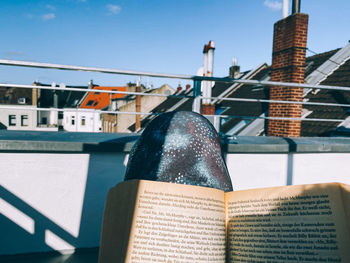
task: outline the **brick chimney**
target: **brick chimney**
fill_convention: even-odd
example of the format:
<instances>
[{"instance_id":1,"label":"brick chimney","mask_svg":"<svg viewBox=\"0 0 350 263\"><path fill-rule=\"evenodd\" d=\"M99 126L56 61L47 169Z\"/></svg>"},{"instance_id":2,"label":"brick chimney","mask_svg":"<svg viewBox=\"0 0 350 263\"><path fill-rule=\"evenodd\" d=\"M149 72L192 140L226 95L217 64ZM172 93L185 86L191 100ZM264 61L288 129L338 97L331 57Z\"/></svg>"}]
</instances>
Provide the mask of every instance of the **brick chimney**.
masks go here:
<instances>
[{"instance_id":1,"label":"brick chimney","mask_svg":"<svg viewBox=\"0 0 350 263\"><path fill-rule=\"evenodd\" d=\"M33 88L32 91L32 104L33 106L37 106L38 102L38 90L37 88ZM35 81L33 84L33 86L37 86L38 85Z\"/></svg>"},{"instance_id":2,"label":"brick chimney","mask_svg":"<svg viewBox=\"0 0 350 263\"><path fill-rule=\"evenodd\" d=\"M271 81L287 82L304 83L305 55L306 51L308 22L308 15L297 12L275 23L274 28L272 63ZM268 136L300 137L301 121L289 120L274 120L268 119ZM302 105L294 104L290 104L270 103L269 108L269 117L301 118L302 109ZM303 88L291 88L274 86L270 88L270 100L302 101Z\"/></svg>"}]
</instances>

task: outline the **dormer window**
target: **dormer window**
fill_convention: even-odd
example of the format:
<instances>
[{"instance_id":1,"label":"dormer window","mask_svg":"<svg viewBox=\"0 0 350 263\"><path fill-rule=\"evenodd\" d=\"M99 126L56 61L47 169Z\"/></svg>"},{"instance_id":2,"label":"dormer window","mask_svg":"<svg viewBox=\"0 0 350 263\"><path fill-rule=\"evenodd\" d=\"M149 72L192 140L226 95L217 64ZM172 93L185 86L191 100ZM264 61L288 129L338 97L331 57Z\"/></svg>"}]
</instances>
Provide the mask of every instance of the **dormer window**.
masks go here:
<instances>
[{"instance_id":1,"label":"dormer window","mask_svg":"<svg viewBox=\"0 0 350 263\"><path fill-rule=\"evenodd\" d=\"M94 102L94 100L89 100L86 105L87 106L91 106Z\"/></svg>"}]
</instances>

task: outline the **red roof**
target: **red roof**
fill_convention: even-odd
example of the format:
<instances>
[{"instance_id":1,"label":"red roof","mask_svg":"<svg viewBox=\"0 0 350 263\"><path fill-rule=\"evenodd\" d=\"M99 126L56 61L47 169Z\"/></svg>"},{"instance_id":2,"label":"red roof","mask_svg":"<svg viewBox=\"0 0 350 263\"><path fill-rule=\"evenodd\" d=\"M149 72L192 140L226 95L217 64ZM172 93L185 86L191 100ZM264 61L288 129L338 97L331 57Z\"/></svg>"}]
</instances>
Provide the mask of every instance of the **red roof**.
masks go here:
<instances>
[{"instance_id":1,"label":"red roof","mask_svg":"<svg viewBox=\"0 0 350 263\"><path fill-rule=\"evenodd\" d=\"M80 106L80 108L97 109L102 109L106 107L110 104L112 99L124 98L123 97L127 95L125 94L118 94L102 93L97 91L99 90L120 91L127 91L127 87L110 87L94 86L92 90L96 90L96 92L89 92Z\"/></svg>"}]
</instances>

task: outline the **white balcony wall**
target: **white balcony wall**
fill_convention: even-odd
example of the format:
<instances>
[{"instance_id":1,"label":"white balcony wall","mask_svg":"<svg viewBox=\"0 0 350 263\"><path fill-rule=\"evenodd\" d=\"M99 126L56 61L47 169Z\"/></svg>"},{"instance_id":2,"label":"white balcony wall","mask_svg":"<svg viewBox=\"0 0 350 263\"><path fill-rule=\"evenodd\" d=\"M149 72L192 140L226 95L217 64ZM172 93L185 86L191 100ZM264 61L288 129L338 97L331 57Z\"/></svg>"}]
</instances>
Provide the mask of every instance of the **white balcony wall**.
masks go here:
<instances>
[{"instance_id":1,"label":"white balcony wall","mask_svg":"<svg viewBox=\"0 0 350 263\"><path fill-rule=\"evenodd\" d=\"M31 148L34 153L15 152L11 145L0 141L0 149L10 149L10 152L0 152L0 173L1 193L0 206L2 215L0 219L0 230L1 236L0 255L39 252L57 250L63 253L71 251L76 248L89 248L99 246L101 225L106 196L110 188L119 182L123 181L127 160L128 152L124 150L100 151L107 146L103 144L98 151L91 151L89 143L85 143L80 146L75 142L62 144L70 153L57 153L65 150L53 142L42 142L33 144L33 147L40 147L42 153L37 153L35 148ZM350 184L350 151L340 152L312 152L308 153L271 151L265 152L233 153L232 151L226 154L227 165L235 190L296 184L309 184L329 182L338 182ZM14 147L30 147L29 143L16 145L17 141L13 141ZM71 150L74 145L82 150ZM112 145L111 149L115 149L116 145ZM119 200L124 203L129 200Z\"/></svg>"},{"instance_id":2,"label":"white balcony wall","mask_svg":"<svg viewBox=\"0 0 350 263\"><path fill-rule=\"evenodd\" d=\"M1 243L0 250L0 255L38 252L56 250L68 252L75 248L86 248L99 246L100 231L105 200L108 190L118 182L123 180L125 169L124 162L125 154L118 153L106 154L38 154L0 153L0 177L2 197L0 204L2 216L0 220Z\"/></svg>"}]
</instances>

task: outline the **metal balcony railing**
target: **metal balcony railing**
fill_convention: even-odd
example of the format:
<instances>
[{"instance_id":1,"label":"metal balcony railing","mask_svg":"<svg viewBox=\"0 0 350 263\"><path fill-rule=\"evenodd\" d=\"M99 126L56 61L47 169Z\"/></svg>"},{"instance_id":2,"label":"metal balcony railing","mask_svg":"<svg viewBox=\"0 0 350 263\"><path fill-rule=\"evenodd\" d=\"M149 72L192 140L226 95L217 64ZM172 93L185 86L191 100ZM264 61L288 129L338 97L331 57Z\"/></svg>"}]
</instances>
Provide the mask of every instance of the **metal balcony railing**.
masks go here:
<instances>
[{"instance_id":1,"label":"metal balcony railing","mask_svg":"<svg viewBox=\"0 0 350 263\"><path fill-rule=\"evenodd\" d=\"M112 91L99 89L98 92L103 93L116 94L135 95L187 99L192 100L192 110L196 112L200 111L200 101L204 99L228 101L255 103L269 103L292 104L308 105L334 107L350 108L350 104L326 103L321 102L272 100L264 99L240 98L210 97L201 96L201 82L206 81L216 82L237 83L245 85L262 86L277 86L286 88L297 87L307 89L323 89L337 91L350 91L350 87L335 86L317 85L302 84L283 82L238 79L223 77L210 77L193 75L173 74L169 74L127 70L78 66L54 64L34 62L9 60L0 60L1 65L38 68L77 71L94 72L110 74L116 74L138 76L145 76L149 77L188 80L193 81L193 90L192 95L185 95L181 94L177 95L155 94L143 92ZM273 117L263 116L237 116L218 114L214 118L237 118L249 120L256 119L301 120L299 121L343 122L343 119L298 118ZM0 83L0 87L11 87L27 89L37 89L73 91L88 92L97 92L93 89L61 87L56 87L36 85L28 85ZM138 115L146 116L160 114L156 112L117 111L103 110L93 110L98 113ZM35 108L36 112L53 110L59 112L64 112L68 109ZM82 112L87 109L78 109ZM4 104L1 108L7 108ZM10 109L15 109L12 105ZM18 105L18 109L22 108Z\"/></svg>"}]
</instances>

